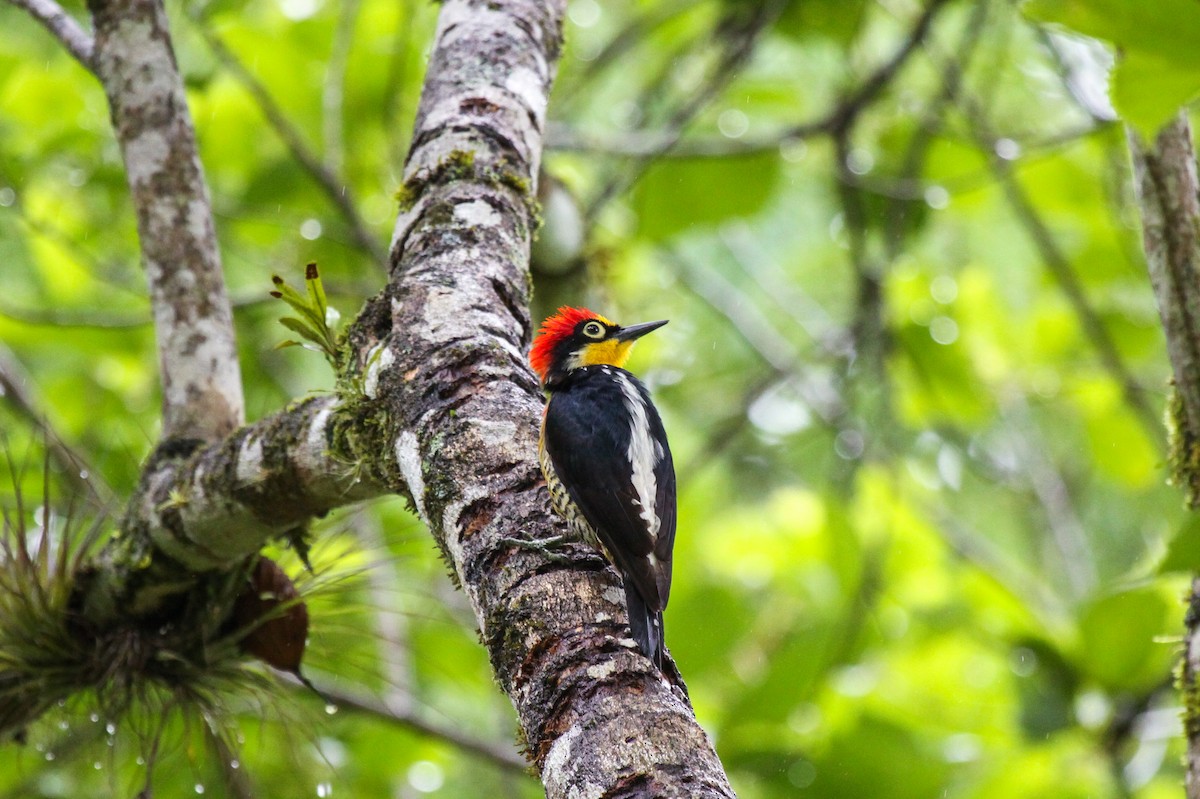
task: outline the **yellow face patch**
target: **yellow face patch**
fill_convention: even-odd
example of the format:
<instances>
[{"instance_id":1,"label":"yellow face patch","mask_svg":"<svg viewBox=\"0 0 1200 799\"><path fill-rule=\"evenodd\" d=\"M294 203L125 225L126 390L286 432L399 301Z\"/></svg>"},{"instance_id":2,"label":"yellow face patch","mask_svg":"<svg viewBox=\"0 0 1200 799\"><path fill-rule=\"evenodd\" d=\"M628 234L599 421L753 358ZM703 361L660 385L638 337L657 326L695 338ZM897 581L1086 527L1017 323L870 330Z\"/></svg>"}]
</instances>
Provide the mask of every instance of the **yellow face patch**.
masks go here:
<instances>
[{"instance_id":1,"label":"yellow face patch","mask_svg":"<svg viewBox=\"0 0 1200 799\"><path fill-rule=\"evenodd\" d=\"M602 341L587 344L579 352L580 364L585 366L606 364L622 368L628 358L634 342L611 339Z\"/></svg>"}]
</instances>

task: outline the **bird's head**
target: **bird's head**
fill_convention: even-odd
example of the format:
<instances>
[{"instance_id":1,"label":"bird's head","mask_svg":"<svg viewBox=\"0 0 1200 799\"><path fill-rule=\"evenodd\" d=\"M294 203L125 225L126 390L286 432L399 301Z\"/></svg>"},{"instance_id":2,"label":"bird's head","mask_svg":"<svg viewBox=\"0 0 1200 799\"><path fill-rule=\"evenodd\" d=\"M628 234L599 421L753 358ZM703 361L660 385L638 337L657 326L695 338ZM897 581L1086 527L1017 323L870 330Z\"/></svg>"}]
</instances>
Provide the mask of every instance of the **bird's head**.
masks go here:
<instances>
[{"instance_id":1,"label":"bird's head","mask_svg":"<svg viewBox=\"0 0 1200 799\"><path fill-rule=\"evenodd\" d=\"M562 379L575 370L585 366L605 364L621 367L626 361L636 339L666 324L667 320L658 321L623 327L590 310L564 306L542 323L530 353L530 363L544 385L550 385Z\"/></svg>"}]
</instances>

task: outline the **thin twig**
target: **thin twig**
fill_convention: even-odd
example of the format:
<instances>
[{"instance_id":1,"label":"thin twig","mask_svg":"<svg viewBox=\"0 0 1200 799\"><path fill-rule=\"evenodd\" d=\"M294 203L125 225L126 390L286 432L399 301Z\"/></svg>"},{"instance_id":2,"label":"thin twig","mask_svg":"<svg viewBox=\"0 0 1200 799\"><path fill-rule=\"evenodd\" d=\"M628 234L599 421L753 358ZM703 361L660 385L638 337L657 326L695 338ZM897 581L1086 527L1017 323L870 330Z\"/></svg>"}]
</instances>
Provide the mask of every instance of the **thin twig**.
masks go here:
<instances>
[{"instance_id":1,"label":"thin twig","mask_svg":"<svg viewBox=\"0 0 1200 799\"><path fill-rule=\"evenodd\" d=\"M385 249L358 212L353 193L348 185L323 164L265 87L211 28L206 20L194 13L193 17L201 34L219 62L232 73L256 102L265 119L303 170L314 180L348 225L355 242L383 270L387 270L387 257Z\"/></svg>"},{"instance_id":2,"label":"thin twig","mask_svg":"<svg viewBox=\"0 0 1200 799\"><path fill-rule=\"evenodd\" d=\"M870 105L876 97L898 73L926 36L938 12L949 0L933 0L922 13L904 43L891 58L865 78L861 84L832 109L820 117L759 136L749 136L737 139L717 138L681 141L682 128L733 77L742 58L741 45L714 72L715 81L705 86L700 94L677 113L678 121L659 131L625 131L618 138L608 139L555 123L548 128L547 148L561 150L599 151L638 158L728 156L756 154L776 150L783 143L828 134L846 125ZM754 43L752 38L744 44Z\"/></svg>"},{"instance_id":3,"label":"thin twig","mask_svg":"<svg viewBox=\"0 0 1200 799\"><path fill-rule=\"evenodd\" d=\"M930 148L945 126L944 111L959 93L963 77L969 69L971 60L982 37L990 5L989 0L978 0L960 38L953 58L947 59L941 71L940 89L926 107L921 119L900 160L901 165L897 173L899 181L912 181L920 175ZM909 210L908 201L892 201L887 218L884 244L888 260L892 261L899 257L903 236L903 226ZM910 199L924 200L927 187L922 187L921 195Z\"/></svg>"},{"instance_id":4,"label":"thin twig","mask_svg":"<svg viewBox=\"0 0 1200 799\"><path fill-rule=\"evenodd\" d=\"M1048 456L1042 443L1043 436L1032 421L1028 404L1023 395L1012 406L1005 419L1013 432L1011 440L1018 460L1023 466L1023 478L1043 509L1051 539L1057 549L1063 569L1067 576L1067 587L1072 598L1078 600L1088 596L1096 587L1097 577L1094 556L1086 530L1075 509L1064 476Z\"/></svg>"},{"instance_id":5,"label":"thin twig","mask_svg":"<svg viewBox=\"0 0 1200 799\"><path fill-rule=\"evenodd\" d=\"M400 16L396 24L393 42L390 49L391 55L388 60L383 94L384 98L381 109L383 128L389 132L388 142L389 164L398 170L403 163L408 147L408 139L400 122L401 110L408 108L407 85L408 60L411 54L415 12L412 3L395 3Z\"/></svg>"},{"instance_id":6,"label":"thin twig","mask_svg":"<svg viewBox=\"0 0 1200 799\"><path fill-rule=\"evenodd\" d=\"M383 700L396 712L409 713L413 711L412 690L415 682L409 640L408 609L399 603L401 579L391 561L385 561L366 571L367 588L375 608L374 616L379 653L383 666L387 692ZM386 544L378 519L373 512L356 513L351 527L365 551L384 552Z\"/></svg>"},{"instance_id":7,"label":"thin twig","mask_svg":"<svg viewBox=\"0 0 1200 799\"><path fill-rule=\"evenodd\" d=\"M245 768L241 768L237 761L236 753L222 735L206 723L202 725L205 738L218 762L225 787L232 799L251 799L255 796L254 789Z\"/></svg>"},{"instance_id":8,"label":"thin twig","mask_svg":"<svg viewBox=\"0 0 1200 799\"><path fill-rule=\"evenodd\" d=\"M845 329L840 328L833 318L798 282L791 280L767 250L751 226L743 220L736 220L722 226L718 232L721 242L731 254L741 269L779 310L793 320L824 353L836 357L845 357L847 344Z\"/></svg>"},{"instance_id":9,"label":"thin twig","mask_svg":"<svg viewBox=\"0 0 1200 799\"><path fill-rule=\"evenodd\" d=\"M317 681L313 681L318 692L338 707L351 709L368 714L411 730L448 743L465 751L475 754L504 769L527 775L529 766L512 745L505 745L476 738L452 727L433 723L419 717L410 709L401 709L384 700L367 694L340 689ZM299 690L308 690L296 680L289 678Z\"/></svg>"},{"instance_id":10,"label":"thin twig","mask_svg":"<svg viewBox=\"0 0 1200 799\"><path fill-rule=\"evenodd\" d=\"M106 312L94 309L34 309L9 306L0 303L0 317L26 325L50 327L101 330L126 330L140 328L152 324L153 320L148 312L144 313L131 312L123 314ZM231 298L231 306L235 311L268 304L277 304L276 300L259 292ZM359 293L353 296L363 296Z\"/></svg>"},{"instance_id":11,"label":"thin twig","mask_svg":"<svg viewBox=\"0 0 1200 799\"><path fill-rule=\"evenodd\" d=\"M1163 428L1160 414L1151 406L1144 388L1124 363L1115 341L1089 299L1067 256L1062 251L1045 221L1013 174L1009 165L997 156L992 142L985 138L979 144L988 154L997 178L1014 213L1039 252L1043 262L1080 320L1084 333L1097 353L1104 368L1121 388L1126 401L1143 427L1150 441L1161 451L1163 447Z\"/></svg>"},{"instance_id":12,"label":"thin twig","mask_svg":"<svg viewBox=\"0 0 1200 799\"><path fill-rule=\"evenodd\" d=\"M863 81L853 93L830 114L827 124L831 132L850 127L858 116L871 104L876 97L895 77L926 38L938 13L947 4L949 0L930 0L901 46L890 58ZM795 129L802 132L809 125L800 125Z\"/></svg>"},{"instance_id":13,"label":"thin twig","mask_svg":"<svg viewBox=\"0 0 1200 799\"><path fill-rule=\"evenodd\" d=\"M728 16L723 24L733 29L725 35L726 46L711 72L708 80L672 114L664 129L664 137L657 150L642 157L634 164L612 176L585 208L584 218L589 224L594 221L602 208L614 197L634 184L655 159L672 148L680 139L689 123L714 100L736 75L753 53L758 36L782 11L784 4L778 0L761 4L747 20L741 20Z\"/></svg>"},{"instance_id":14,"label":"thin twig","mask_svg":"<svg viewBox=\"0 0 1200 799\"><path fill-rule=\"evenodd\" d=\"M666 250L659 256L671 264L684 285L696 296L729 321L745 341L771 369L771 373L754 381L742 395L739 412L713 432L702 455L693 460L692 472L705 463L714 462L717 454L732 442L748 421L748 413L753 403L782 382L787 380L794 389L796 396L810 412L813 420L835 435L851 423L847 413L847 406L841 394L807 367L801 353L788 337L778 331L760 314L754 312L752 303L746 299L738 287L714 269L691 269L684 257L674 251Z\"/></svg>"},{"instance_id":15,"label":"thin twig","mask_svg":"<svg viewBox=\"0 0 1200 799\"><path fill-rule=\"evenodd\" d=\"M1147 432L1149 439L1161 449L1163 445L1161 420L1147 398L1145 390L1125 365L1115 343L1100 317L1087 299L1086 294L1067 257L1062 251L1046 223L1014 175L1015 164L997 155L995 144L999 137L989 133L984 107L978 99L962 94L961 80L944 83L945 88L966 112L970 134L987 158L989 168L1004 192L1011 208L1038 250L1044 263L1080 319L1085 334L1098 354L1104 367L1122 389L1125 399ZM1093 121L1089 123L1088 132L1104 129Z\"/></svg>"},{"instance_id":16,"label":"thin twig","mask_svg":"<svg viewBox=\"0 0 1200 799\"><path fill-rule=\"evenodd\" d=\"M331 174L337 175L343 173L345 156L344 125L344 105L346 72L361 0L344 0L334 34L330 55L327 64L322 99L324 152L324 163Z\"/></svg>"},{"instance_id":17,"label":"thin twig","mask_svg":"<svg viewBox=\"0 0 1200 799\"><path fill-rule=\"evenodd\" d=\"M98 507L107 507L113 496L113 492L100 475L75 448L69 446L48 421L46 410L36 395L31 378L11 351L0 342L0 397L20 416L41 432L44 437L47 453L74 487L90 494Z\"/></svg>"},{"instance_id":18,"label":"thin twig","mask_svg":"<svg viewBox=\"0 0 1200 799\"><path fill-rule=\"evenodd\" d=\"M27 11L53 35L59 40L71 55L90 71L94 73L94 42L91 36L80 26L78 22L53 0L8 0L14 5Z\"/></svg>"}]
</instances>

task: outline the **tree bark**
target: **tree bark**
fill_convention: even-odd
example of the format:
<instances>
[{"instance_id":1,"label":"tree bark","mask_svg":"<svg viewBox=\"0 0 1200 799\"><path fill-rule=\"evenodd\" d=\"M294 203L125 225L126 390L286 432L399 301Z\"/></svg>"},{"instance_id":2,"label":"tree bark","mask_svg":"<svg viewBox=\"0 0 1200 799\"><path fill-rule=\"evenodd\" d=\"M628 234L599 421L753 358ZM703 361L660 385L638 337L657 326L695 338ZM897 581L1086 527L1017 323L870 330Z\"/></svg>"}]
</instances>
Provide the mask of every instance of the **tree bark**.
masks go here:
<instances>
[{"instance_id":1,"label":"tree bark","mask_svg":"<svg viewBox=\"0 0 1200 799\"><path fill-rule=\"evenodd\" d=\"M160 0L88 0L96 32L91 62L105 89L136 212L139 238L154 314L163 396L163 438L213 441L233 431L244 419L242 390L230 304L225 288L209 198L181 77L177 68L165 11Z\"/></svg>"},{"instance_id":2,"label":"tree bark","mask_svg":"<svg viewBox=\"0 0 1200 799\"><path fill-rule=\"evenodd\" d=\"M498 680L518 711L529 755L540 771L548 797L733 796L720 762L685 698L639 653L629 637L619 577L583 545L565 548L566 564L513 544L515 537L534 541L568 533L551 509L535 454L542 398L525 358L531 334L528 259L535 188L550 87L561 44L563 0L490 3L474 0L448 0L442 6L436 40L418 113L392 246L391 282L357 321L353 339L361 352L372 348L398 466L417 507L470 600Z\"/></svg>"},{"instance_id":3,"label":"tree bark","mask_svg":"<svg viewBox=\"0 0 1200 799\"><path fill-rule=\"evenodd\" d=\"M1131 128L1128 132L1142 217L1144 246L1150 277L1165 332L1167 348L1173 371L1174 392L1168 409L1172 480L1184 490L1191 509L1200 508L1200 280L1200 182L1197 178L1196 157L1186 112L1182 112L1161 131L1150 147L1141 142ZM1186 784L1188 799L1200 799L1200 693L1197 680L1200 675L1200 578L1194 578L1185 622L1184 657L1180 674L1185 736L1187 741Z\"/></svg>"},{"instance_id":4,"label":"tree bark","mask_svg":"<svg viewBox=\"0 0 1200 799\"><path fill-rule=\"evenodd\" d=\"M123 619L155 616L174 597L191 590L201 575L231 571L275 537L300 527L336 507L383 494L386 489L365 464L367 444L361 431L372 428L365 413L330 397L307 400L237 431L220 442L194 450L175 451L161 447L143 468L142 480L121 521L121 535L111 540L95 562L96 569L80 599L85 619L99 631Z\"/></svg>"}]
</instances>

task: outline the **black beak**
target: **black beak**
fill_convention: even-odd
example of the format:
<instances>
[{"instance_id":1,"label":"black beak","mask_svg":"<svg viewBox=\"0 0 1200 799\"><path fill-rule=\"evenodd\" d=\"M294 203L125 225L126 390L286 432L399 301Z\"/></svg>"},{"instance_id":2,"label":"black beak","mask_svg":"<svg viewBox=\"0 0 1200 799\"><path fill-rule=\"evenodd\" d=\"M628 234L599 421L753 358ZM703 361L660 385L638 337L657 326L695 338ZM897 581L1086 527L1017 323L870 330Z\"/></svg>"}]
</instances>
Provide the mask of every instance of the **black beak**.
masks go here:
<instances>
[{"instance_id":1,"label":"black beak","mask_svg":"<svg viewBox=\"0 0 1200 799\"><path fill-rule=\"evenodd\" d=\"M638 324L621 328L614 334L614 338L619 341L632 341L667 324L669 320L661 320L652 322Z\"/></svg>"}]
</instances>

